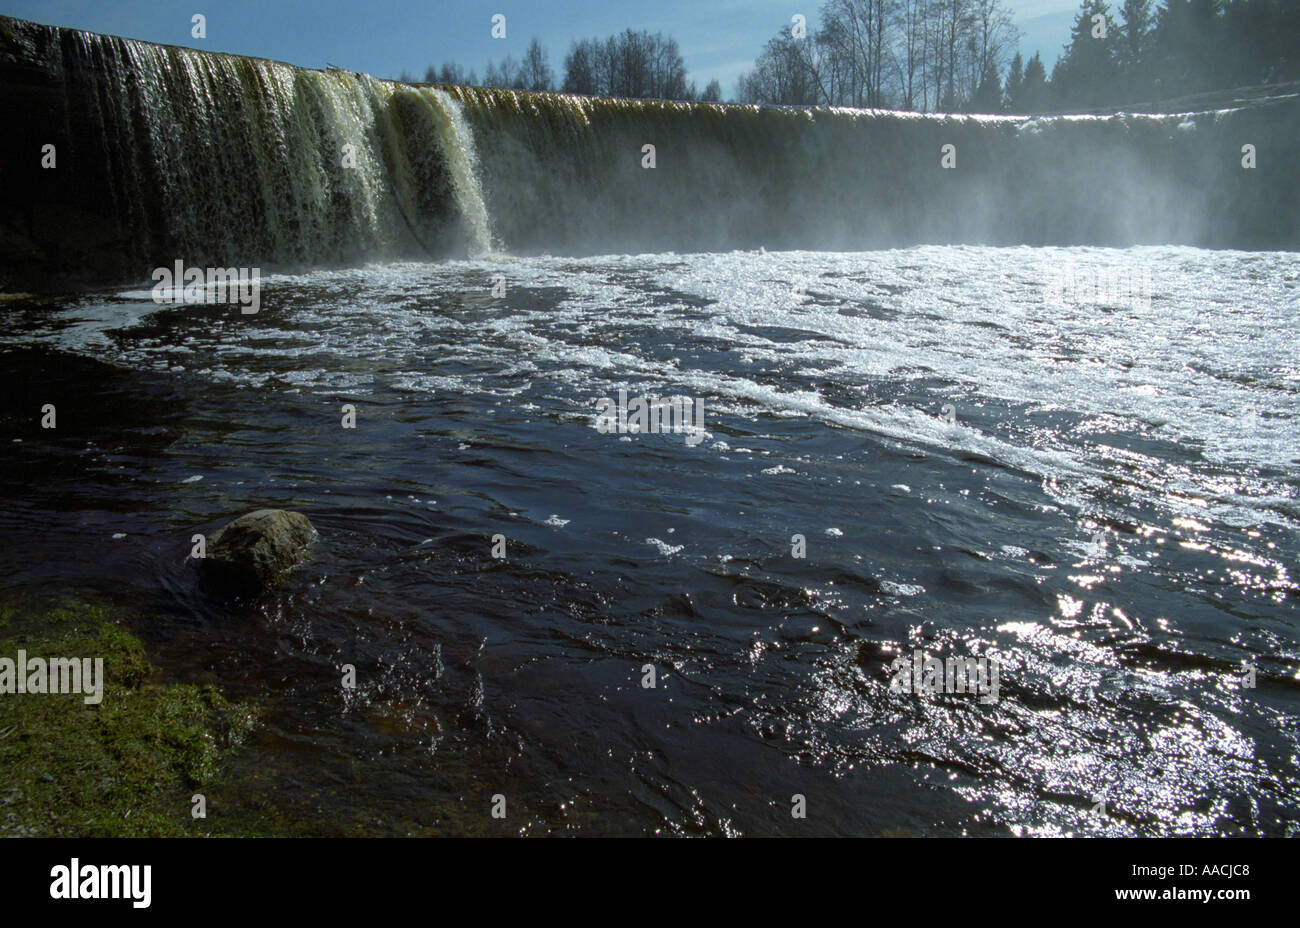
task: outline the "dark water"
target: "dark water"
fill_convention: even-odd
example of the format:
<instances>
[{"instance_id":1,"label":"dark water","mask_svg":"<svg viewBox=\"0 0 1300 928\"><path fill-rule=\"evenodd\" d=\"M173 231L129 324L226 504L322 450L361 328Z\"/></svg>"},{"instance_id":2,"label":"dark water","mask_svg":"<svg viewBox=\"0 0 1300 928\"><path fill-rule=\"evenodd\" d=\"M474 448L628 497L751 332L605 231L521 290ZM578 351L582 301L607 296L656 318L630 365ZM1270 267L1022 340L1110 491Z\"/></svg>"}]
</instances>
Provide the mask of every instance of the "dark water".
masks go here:
<instances>
[{"instance_id":1,"label":"dark water","mask_svg":"<svg viewBox=\"0 0 1300 928\"><path fill-rule=\"evenodd\" d=\"M930 249L852 255L744 254L396 265L268 280L255 317L225 306L158 307L134 293L8 304L0 331L5 453L0 478L4 592L78 591L134 608L154 660L180 679L205 680L268 705L265 729L208 802L236 820L265 819L304 833L873 834L1294 834L1300 817L1300 655L1296 624L1298 347L1294 255L1164 250ZM305 511L322 534L309 562L268 601L235 605L212 598L185 561L191 535L262 506ZM688 395L705 401L707 437L694 447L681 435L602 435L592 426L597 400L624 387L632 395ZM918 648L935 655L997 654L1001 698L890 693L889 662ZM1044 303L1054 269L1063 264L1155 269L1150 304ZM57 405L58 429L38 428L41 404ZM507 797L508 818L490 818L492 795ZM340 687L342 665L356 666L357 690ZM791 818L792 795L806 796L808 818ZM341 407L356 406L357 428L341 428ZM496 273L510 280L504 299L490 294ZM792 534L806 537L806 558L792 557ZM507 557L491 557L495 534L506 536Z\"/></svg>"}]
</instances>

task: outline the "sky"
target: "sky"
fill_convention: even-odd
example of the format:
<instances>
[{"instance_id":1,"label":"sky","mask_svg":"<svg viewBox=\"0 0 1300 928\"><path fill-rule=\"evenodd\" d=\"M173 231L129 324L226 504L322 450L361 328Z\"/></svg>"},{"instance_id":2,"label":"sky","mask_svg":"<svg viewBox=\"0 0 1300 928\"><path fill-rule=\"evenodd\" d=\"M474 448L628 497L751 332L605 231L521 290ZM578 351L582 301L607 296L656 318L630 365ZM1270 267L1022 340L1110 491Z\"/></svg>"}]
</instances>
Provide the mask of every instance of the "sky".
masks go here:
<instances>
[{"instance_id":1,"label":"sky","mask_svg":"<svg viewBox=\"0 0 1300 928\"><path fill-rule=\"evenodd\" d=\"M733 94L738 76L749 67L765 42L801 12L815 28L820 0L667 0L619 5L601 0L225 0L0 0L0 13L39 22L152 41L275 59L314 69L330 65L392 79L404 71L422 79L427 66L453 60L482 76L487 62L511 55L518 61L534 35L547 49L558 80L564 56L574 38L602 37L627 28L664 32L677 39L691 79L702 89L712 78L720 80L725 98ZM1005 0L1024 36L1020 45L1026 59L1039 49L1049 71L1066 40L1079 0ZM196 12L206 16L206 39L193 39L191 18ZM492 15L506 15L506 38L491 38Z\"/></svg>"}]
</instances>

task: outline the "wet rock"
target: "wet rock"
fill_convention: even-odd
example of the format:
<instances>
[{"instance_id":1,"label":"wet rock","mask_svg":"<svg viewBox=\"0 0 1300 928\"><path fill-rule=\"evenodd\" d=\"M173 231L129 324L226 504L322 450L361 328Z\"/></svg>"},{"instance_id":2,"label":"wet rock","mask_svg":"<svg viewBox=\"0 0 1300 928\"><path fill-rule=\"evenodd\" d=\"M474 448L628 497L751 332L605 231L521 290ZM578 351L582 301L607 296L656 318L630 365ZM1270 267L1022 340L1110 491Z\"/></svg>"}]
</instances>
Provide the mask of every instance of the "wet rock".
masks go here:
<instances>
[{"instance_id":1,"label":"wet rock","mask_svg":"<svg viewBox=\"0 0 1300 928\"><path fill-rule=\"evenodd\" d=\"M894 644L869 640L862 640L858 645L855 660L858 666L868 671L875 671L878 667L891 664L900 654L900 649Z\"/></svg>"},{"instance_id":2,"label":"wet rock","mask_svg":"<svg viewBox=\"0 0 1300 928\"><path fill-rule=\"evenodd\" d=\"M202 562L207 577L224 591L243 594L254 594L267 591L282 579L285 573L302 561L317 532L304 514L282 510L262 509L240 516L219 530L209 539L205 558Z\"/></svg>"}]
</instances>

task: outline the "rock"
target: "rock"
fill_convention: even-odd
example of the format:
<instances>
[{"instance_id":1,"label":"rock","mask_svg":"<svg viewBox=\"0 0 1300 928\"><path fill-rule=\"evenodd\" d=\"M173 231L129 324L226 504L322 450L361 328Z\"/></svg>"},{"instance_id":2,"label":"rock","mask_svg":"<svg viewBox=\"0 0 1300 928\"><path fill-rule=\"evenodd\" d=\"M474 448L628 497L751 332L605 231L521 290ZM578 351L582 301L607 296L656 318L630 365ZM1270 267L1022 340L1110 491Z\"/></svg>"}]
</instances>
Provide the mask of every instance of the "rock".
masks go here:
<instances>
[{"instance_id":1,"label":"rock","mask_svg":"<svg viewBox=\"0 0 1300 928\"><path fill-rule=\"evenodd\" d=\"M309 545L318 534L307 517L300 513L281 510L261 509L238 517L216 532L209 540L203 564L206 574L221 587L231 592L246 594L265 592L282 579L285 573L304 559Z\"/></svg>"}]
</instances>

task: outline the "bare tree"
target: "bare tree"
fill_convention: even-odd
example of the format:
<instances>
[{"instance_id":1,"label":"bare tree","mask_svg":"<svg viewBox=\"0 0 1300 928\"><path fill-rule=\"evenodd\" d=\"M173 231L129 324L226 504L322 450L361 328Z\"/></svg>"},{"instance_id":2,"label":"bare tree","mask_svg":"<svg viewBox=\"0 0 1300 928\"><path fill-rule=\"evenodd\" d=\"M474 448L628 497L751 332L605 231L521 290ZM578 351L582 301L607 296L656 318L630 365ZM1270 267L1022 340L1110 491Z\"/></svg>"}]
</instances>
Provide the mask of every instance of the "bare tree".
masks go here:
<instances>
[{"instance_id":1,"label":"bare tree","mask_svg":"<svg viewBox=\"0 0 1300 928\"><path fill-rule=\"evenodd\" d=\"M742 75L738 82L737 97L740 102L803 105L816 104L825 100L824 86L810 57L806 39L794 39L787 30L783 30L767 42L752 71Z\"/></svg>"},{"instance_id":2,"label":"bare tree","mask_svg":"<svg viewBox=\"0 0 1300 928\"><path fill-rule=\"evenodd\" d=\"M553 75L549 64L547 52L535 37L530 43L525 54L521 70L524 89L531 91L543 92L553 90Z\"/></svg>"},{"instance_id":3,"label":"bare tree","mask_svg":"<svg viewBox=\"0 0 1300 928\"><path fill-rule=\"evenodd\" d=\"M604 40L592 39L575 42L565 60L564 90L571 93L638 98L685 99L689 94L685 66L676 41L659 33L651 34L645 30L638 32L630 30Z\"/></svg>"},{"instance_id":4,"label":"bare tree","mask_svg":"<svg viewBox=\"0 0 1300 928\"><path fill-rule=\"evenodd\" d=\"M597 91L597 65L594 48L590 42L574 42L564 61L565 76L561 89L567 93L594 95Z\"/></svg>"}]
</instances>

